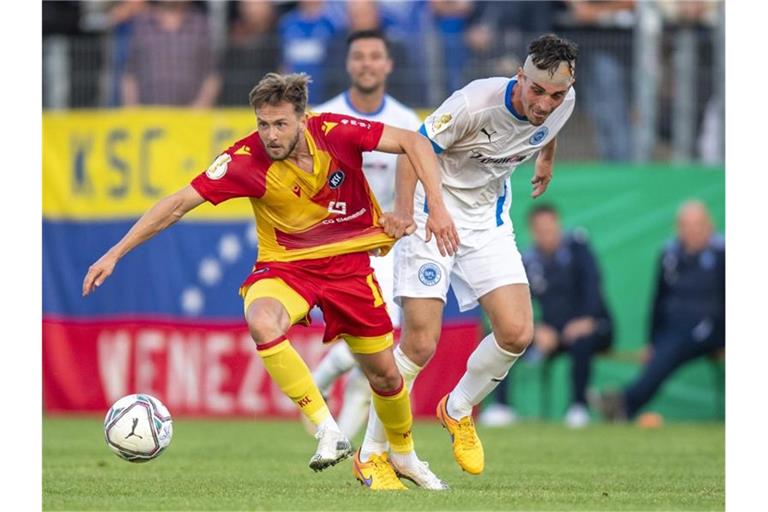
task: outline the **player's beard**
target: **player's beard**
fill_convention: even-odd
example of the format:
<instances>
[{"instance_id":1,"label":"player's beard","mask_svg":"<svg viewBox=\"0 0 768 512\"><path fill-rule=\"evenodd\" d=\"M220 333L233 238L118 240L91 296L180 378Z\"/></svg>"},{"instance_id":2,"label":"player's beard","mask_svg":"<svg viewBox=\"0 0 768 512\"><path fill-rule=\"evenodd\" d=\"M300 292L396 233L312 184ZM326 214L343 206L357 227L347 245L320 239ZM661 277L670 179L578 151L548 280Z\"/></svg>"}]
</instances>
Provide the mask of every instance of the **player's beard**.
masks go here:
<instances>
[{"instance_id":1,"label":"player's beard","mask_svg":"<svg viewBox=\"0 0 768 512\"><path fill-rule=\"evenodd\" d=\"M301 130L297 130L296 134L293 140L291 141L287 150L284 154L275 156L271 154L268 156L274 161L281 161L287 159L291 155L295 148L299 140L299 137L301 133Z\"/></svg>"},{"instance_id":2,"label":"player's beard","mask_svg":"<svg viewBox=\"0 0 768 512\"><path fill-rule=\"evenodd\" d=\"M383 82L379 82L373 85L369 86L364 86L358 82L354 82L353 86L356 90L365 95L372 94L383 88L384 84Z\"/></svg>"}]
</instances>

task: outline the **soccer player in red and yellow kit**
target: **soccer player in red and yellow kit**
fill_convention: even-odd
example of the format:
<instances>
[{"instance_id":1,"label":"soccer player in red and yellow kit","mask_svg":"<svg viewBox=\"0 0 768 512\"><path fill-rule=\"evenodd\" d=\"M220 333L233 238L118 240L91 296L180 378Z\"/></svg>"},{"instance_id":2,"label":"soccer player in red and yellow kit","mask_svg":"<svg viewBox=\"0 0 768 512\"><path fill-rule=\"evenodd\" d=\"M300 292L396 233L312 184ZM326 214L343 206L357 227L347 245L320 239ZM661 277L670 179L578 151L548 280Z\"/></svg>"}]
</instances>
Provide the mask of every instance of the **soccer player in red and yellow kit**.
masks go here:
<instances>
[{"instance_id":1,"label":"soccer player in red and yellow kit","mask_svg":"<svg viewBox=\"0 0 768 512\"><path fill-rule=\"evenodd\" d=\"M309 464L317 472L351 455L351 444L340 431L301 357L293 348L285 334L293 324L309 322L308 311L317 304L323 312L326 323L324 343L342 338L355 354L371 385L374 407L387 432L392 449L392 462L384 454L361 469L356 465L357 477L373 489L405 489L394 471L407 476L410 471L430 471L415 455L411 433L412 419L409 398L392 354L392 326L369 260L369 252L388 252L395 240L380 227L394 221L382 213L362 173L362 152L376 150L407 155L425 188L430 207L426 231L428 241L434 234L440 252L451 254L458 248L458 235L442 200L439 169L430 142L416 133L342 115L306 113L308 76L268 73L251 91L250 102L257 116L258 131L233 144L187 186L160 201L147 211L120 241L91 266L83 281L83 295L88 295L113 272L118 260L133 248L179 220L186 213L206 201L216 204L234 197L249 197L256 219L259 244L258 261L239 290L244 300L245 317L258 351L271 378L317 428L318 447ZM393 234L400 236L413 231L412 225Z\"/></svg>"}]
</instances>

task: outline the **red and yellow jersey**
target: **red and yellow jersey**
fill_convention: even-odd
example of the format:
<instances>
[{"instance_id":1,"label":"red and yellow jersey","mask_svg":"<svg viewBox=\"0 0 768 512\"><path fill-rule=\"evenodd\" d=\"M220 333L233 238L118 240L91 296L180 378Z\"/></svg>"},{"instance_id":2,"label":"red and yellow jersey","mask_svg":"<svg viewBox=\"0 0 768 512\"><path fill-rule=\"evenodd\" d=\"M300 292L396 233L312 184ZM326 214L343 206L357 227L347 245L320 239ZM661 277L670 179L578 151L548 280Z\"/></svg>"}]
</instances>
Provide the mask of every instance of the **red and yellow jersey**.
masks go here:
<instances>
[{"instance_id":1,"label":"red and yellow jersey","mask_svg":"<svg viewBox=\"0 0 768 512\"><path fill-rule=\"evenodd\" d=\"M304 134L313 160L313 174L302 170L289 160L273 161L268 155L256 131L234 144L217 158L209 168L190 183L204 199L214 204L236 197L249 197L256 219L259 244L258 261L291 261L318 258L377 249L386 254L395 241L378 226L380 208L364 176L362 169L362 153L377 148L384 124L337 114L324 113L319 115L309 114Z\"/></svg>"}]
</instances>

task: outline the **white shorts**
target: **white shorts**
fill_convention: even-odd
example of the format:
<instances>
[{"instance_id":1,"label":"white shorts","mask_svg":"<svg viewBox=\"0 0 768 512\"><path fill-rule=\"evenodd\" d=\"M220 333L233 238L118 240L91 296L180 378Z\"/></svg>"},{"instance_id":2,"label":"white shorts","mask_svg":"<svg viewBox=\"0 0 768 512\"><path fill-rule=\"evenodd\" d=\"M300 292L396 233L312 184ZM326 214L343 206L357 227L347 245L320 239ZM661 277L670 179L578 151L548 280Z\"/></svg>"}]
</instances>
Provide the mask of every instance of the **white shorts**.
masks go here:
<instances>
[{"instance_id":1,"label":"white shorts","mask_svg":"<svg viewBox=\"0 0 768 512\"><path fill-rule=\"evenodd\" d=\"M394 327L398 327L400 323L400 308L394 301L394 254L395 248L401 243L398 241L394 248L385 256L373 256L370 258L371 266L374 270L376 278L378 282L382 292L390 318Z\"/></svg>"},{"instance_id":2,"label":"white shorts","mask_svg":"<svg viewBox=\"0 0 768 512\"><path fill-rule=\"evenodd\" d=\"M511 284L529 284L511 226L505 225L485 230L458 229L460 244L458 251L452 256L441 256L434 238L427 244L424 240L424 226L419 224L417 232L400 240L395 247L394 280L395 303L401 305L401 297L426 298L438 298L445 302L449 288L452 284L461 312L477 307L479 298L499 287Z\"/></svg>"}]
</instances>

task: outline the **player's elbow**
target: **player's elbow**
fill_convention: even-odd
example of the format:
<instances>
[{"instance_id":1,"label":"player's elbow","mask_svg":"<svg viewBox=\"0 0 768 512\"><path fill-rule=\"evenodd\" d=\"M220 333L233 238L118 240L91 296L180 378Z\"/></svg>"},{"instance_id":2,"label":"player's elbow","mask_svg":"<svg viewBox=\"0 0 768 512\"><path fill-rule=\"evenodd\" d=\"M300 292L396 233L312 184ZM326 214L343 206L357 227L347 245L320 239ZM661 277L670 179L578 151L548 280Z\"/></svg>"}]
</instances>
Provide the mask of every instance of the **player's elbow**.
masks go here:
<instances>
[{"instance_id":1,"label":"player's elbow","mask_svg":"<svg viewBox=\"0 0 768 512\"><path fill-rule=\"evenodd\" d=\"M418 147L418 150L430 154L433 152L432 145L429 139L420 133L418 132L414 132L414 136L410 137L414 145Z\"/></svg>"}]
</instances>

